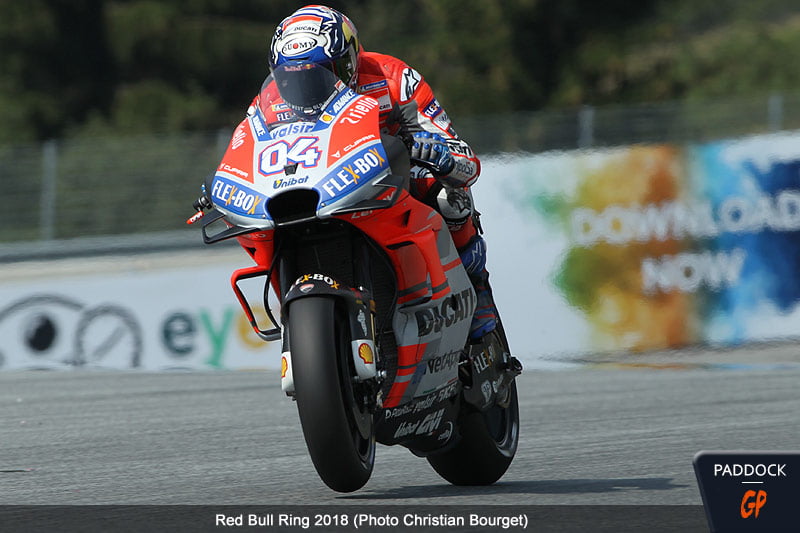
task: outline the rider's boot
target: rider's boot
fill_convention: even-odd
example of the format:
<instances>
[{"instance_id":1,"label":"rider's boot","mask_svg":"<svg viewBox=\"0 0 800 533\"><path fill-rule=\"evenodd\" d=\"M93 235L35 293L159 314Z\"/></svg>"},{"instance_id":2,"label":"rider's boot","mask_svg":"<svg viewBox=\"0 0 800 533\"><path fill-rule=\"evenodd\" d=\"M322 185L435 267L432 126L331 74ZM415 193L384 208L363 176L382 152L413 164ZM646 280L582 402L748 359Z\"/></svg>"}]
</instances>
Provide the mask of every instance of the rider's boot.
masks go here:
<instances>
[{"instance_id":1,"label":"rider's boot","mask_svg":"<svg viewBox=\"0 0 800 533\"><path fill-rule=\"evenodd\" d=\"M488 280L489 274L486 268L486 243L482 237L475 235L464 248L459 249L460 257L475 290L477 298L477 302L470 329L470 339L478 340L495 329L497 325L498 315Z\"/></svg>"},{"instance_id":2,"label":"rider's boot","mask_svg":"<svg viewBox=\"0 0 800 533\"><path fill-rule=\"evenodd\" d=\"M446 221L459 255L477 295L477 304L470 330L470 339L477 340L495 329L497 325L498 315L488 280L489 274L486 268L486 243L480 235L480 227L479 214L474 210L471 192L467 189L454 189L446 187L440 190L436 198L438 210Z\"/></svg>"}]
</instances>

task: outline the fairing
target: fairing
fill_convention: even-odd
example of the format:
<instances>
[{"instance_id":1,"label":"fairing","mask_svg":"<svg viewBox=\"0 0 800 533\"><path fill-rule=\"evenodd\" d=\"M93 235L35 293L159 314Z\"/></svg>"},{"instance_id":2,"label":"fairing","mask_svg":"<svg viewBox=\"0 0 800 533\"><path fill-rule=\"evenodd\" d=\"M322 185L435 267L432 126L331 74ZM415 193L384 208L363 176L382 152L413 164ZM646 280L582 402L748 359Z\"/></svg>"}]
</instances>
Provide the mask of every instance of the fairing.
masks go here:
<instances>
[{"instance_id":1,"label":"fairing","mask_svg":"<svg viewBox=\"0 0 800 533\"><path fill-rule=\"evenodd\" d=\"M254 268L265 275L272 272L283 232L328 221L352 227L377 246L391 265L395 294L380 304L390 309L395 348L391 354L376 353L376 358L392 356L382 394L377 437L384 444L413 441L417 450L440 448L453 434L451 419L457 415L457 404L448 400L460 392L458 370L477 299L442 217L432 208L408 194L409 155L402 143L394 138L382 138L379 126L379 103L374 99L354 92L335 79L330 82L335 91L314 120L295 113L284 102L271 76L265 82L257 103L236 130L225 155L207 187L207 193L229 227L225 236L235 236L259 266ZM283 301L294 279L283 285L273 277L272 284ZM243 269L232 276L254 275L253 269ZM366 350L361 342L353 345L354 354ZM292 360L288 349L284 349L285 360ZM341 290L360 291L358 285ZM371 376L371 366L361 372ZM289 363L285 374L292 377Z\"/></svg>"},{"instance_id":2,"label":"fairing","mask_svg":"<svg viewBox=\"0 0 800 533\"><path fill-rule=\"evenodd\" d=\"M386 207L398 196L404 180L402 176L394 175L378 129L378 104L374 99L358 95L346 87L325 68L315 67L320 74L316 80L330 82L331 95L314 122L296 113L281 100L272 74L265 82L256 106L238 127L207 191L217 209L223 212L230 223L243 228L273 229L276 225L269 204L274 198L286 192L301 189L315 191L318 195L314 208L315 217L324 218L347 212ZM363 125L374 123L375 127L367 134ZM315 98L327 91L319 90Z\"/></svg>"}]
</instances>

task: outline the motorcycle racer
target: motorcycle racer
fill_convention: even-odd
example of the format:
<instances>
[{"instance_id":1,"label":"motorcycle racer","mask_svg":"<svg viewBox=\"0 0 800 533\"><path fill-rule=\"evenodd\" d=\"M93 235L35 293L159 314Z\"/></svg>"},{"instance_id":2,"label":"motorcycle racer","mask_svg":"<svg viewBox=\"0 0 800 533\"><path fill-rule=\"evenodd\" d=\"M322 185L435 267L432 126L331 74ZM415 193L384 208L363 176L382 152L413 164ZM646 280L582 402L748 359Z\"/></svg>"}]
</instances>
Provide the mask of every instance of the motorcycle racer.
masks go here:
<instances>
[{"instance_id":1,"label":"motorcycle racer","mask_svg":"<svg viewBox=\"0 0 800 533\"><path fill-rule=\"evenodd\" d=\"M417 165L412 169L411 194L416 198L436 208L446 222L463 264L476 291L477 305L470 329L470 337L476 341L496 328L498 317L489 286L486 265L486 244L480 233L479 215L474 208L470 188L480 175L480 161L468 144L457 135L448 116L434 95L430 86L416 70L395 57L365 50L358 40L356 28L347 16L331 8L320 5L309 5L295 11L278 25L271 41L269 63L271 69L300 61L312 62L330 70L354 91L371 97L378 101L381 132L400 137L406 142L412 158L426 162L432 171ZM289 99L271 94L272 110L277 114L283 113L291 121L290 115L312 114L321 110L293 107ZM258 95L250 109L257 105Z\"/></svg>"}]
</instances>

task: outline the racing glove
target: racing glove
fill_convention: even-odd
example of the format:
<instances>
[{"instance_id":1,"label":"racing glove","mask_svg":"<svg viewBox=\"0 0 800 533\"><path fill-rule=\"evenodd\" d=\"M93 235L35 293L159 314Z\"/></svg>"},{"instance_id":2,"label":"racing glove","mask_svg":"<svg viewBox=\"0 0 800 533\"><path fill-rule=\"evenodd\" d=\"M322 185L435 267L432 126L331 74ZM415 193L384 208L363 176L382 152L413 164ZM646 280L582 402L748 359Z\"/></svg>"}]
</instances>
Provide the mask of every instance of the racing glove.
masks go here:
<instances>
[{"instance_id":1,"label":"racing glove","mask_svg":"<svg viewBox=\"0 0 800 533\"><path fill-rule=\"evenodd\" d=\"M410 155L413 160L418 160L428 164L426 165L433 173L436 177L446 176L452 172L455 166L455 161L446 143L445 139L441 135L424 131L412 133L412 142L410 150Z\"/></svg>"}]
</instances>

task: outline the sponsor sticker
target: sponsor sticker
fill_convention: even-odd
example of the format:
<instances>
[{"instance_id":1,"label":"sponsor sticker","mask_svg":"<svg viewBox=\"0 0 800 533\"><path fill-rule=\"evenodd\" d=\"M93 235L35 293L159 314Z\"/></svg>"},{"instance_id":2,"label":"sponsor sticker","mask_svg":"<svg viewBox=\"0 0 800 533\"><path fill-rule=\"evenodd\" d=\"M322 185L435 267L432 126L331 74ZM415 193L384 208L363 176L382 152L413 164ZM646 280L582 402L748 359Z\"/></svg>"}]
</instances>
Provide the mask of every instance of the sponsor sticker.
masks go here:
<instances>
[{"instance_id":1,"label":"sponsor sticker","mask_svg":"<svg viewBox=\"0 0 800 533\"><path fill-rule=\"evenodd\" d=\"M374 364L374 357L372 349L368 343L361 343L358 348L358 354L361 359L367 364Z\"/></svg>"},{"instance_id":2,"label":"sponsor sticker","mask_svg":"<svg viewBox=\"0 0 800 533\"><path fill-rule=\"evenodd\" d=\"M360 146L366 142L377 138L375 134L368 134L357 139L351 143L343 147L341 151L345 154Z\"/></svg>"},{"instance_id":3,"label":"sponsor sticker","mask_svg":"<svg viewBox=\"0 0 800 533\"><path fill-rule=\"evenodd\" d=\"M456 139L447 139L446 142L447 146L451 153L464 156L469 158L474 156L474 153L471 149L467 144Z\"/></svg>"},{"instance_id":4,"label":"sponsor sticker","mask_svg":"<svg viewBox=\"0 0 800 533\"><path fill-rule=\"evenodd\" d=\"M336 99L330 104L329 109L329 113L334 116L337 114L353 100L358 94L354 92L350 90L344 92Z\"/></svg>"},{"instance_id":5,"label":"sponsor sticker","mask_svg":"<svg viewBox=\"0 0 800 533\"><path fill-rule=\"evenodd\" d=\"M360 309L357 316L357 320L361 326L363 335L367 336L368 332L367 323L366 319L366 315L363 310L364 309Z\"/></svg>"},{"instance_id":6,"label":"sponsor sticker","mask_svg":"<svg viewBox=\"0 0 800 533\"><path fill-rule=\"evenodd\" d=\"M374 99L378 101L379 107L379 112L384 112L392 108L390 93L388 87L384 87L384 88L372 91L365 94Z\"/></svg>"},{"instance_id":7,"label":"sponsor sticker","mask_svg":"<svg viewBox=\"0 0 800 533\"><path fill-rule=\"evenodd\" d=\"M496 355L495 355L493 346L489 345L487 349L482 351L474 358L473 363L475 368L478 373L482 373L495 363Z\"/></svg>"},{"instance_id":8,"label":"sponsor sticker","mask_svg":"<svg viewBox=\"0 0 800 533\"><path fill-rule=\"evenodd\" d=\"M435 98L424 108L423 115L427 116L427 117L432 119L442 112L442 108Z\"/></svg>"},{"instance_id":9,"label":"sponsor sticker","mask_svg":"<svg viewBox=\"0 0 800 533\"><path fill-rule=\"evenodd\" d=\"M262 117L258 111L251 115L250 116L250 120L254 130L256 134L256 138L260 141L264 141L270 138L267 130L265 126Z\"/></svg>"},{"instance_id":10,"label":"sponsor sticker","mask_svg":"<svg viewBox=\"0 0 800 533\"><path fill-rule=\"evenodd\" d=\"M451 125L451 122L446 112L442 112L435 117L433 121L435 125L436 125L443 130L448 131Z\"/></svg>"},{"instance_id":11,"label":"sponsor sticker","mask_svg":"<svg viewBox=\"0 0 800 533\"><path fill-rule=\"evenodd\" d=\"M243 125L238 126L233 135L230 143L231 149L235 150L239 148L245 141L247 134L245 130Z\"/></svg>"},{"instance_id":12,"label":"sponsor sticker","mask_svg":"<svg viewBox=\"0 0 800 533\"><path fill-rule=\"evenodd\" d=\"M444 412L444 408L435 412L427 414L424 418L413 421L402 421L394 435L394 439L413 435L430 435L434 433L441 423Z\"/></svg>"},{"instance_id":13,"label":"sponsor sticker","mask_svg":"<svg viewBox=\"0 0 800 533\"><path fill-rule=\"evenodd\" d=\"M425 373L433 374L449 370L458 365L461 353L458 351L454 351L433 358L427 361Z\"/></svg>"},{"instance_id":14,"label":"sponsor sticker","mask_svg":"<svg viewBox=\"0 0 800 533\"><path fill-rule=\"evenodd\" d=\"M271 132L272 137L278 139L276 138L307 132L314 128L314 124L309 122L296 122L287 124L274 129Z\"/></svg>"},{"instance_id":15,"label":"sponsor sticker","mask_svg":"<svg viewBox=\"0 0 800 533\"><path fill-rule=\"evenodd\" d=\"M386 156L382 149L376 147L366 149L347 160L336 173L333 178L322 184L322 189L331 197L344 194L357 187L362 180L371 178L386 166Z\"/></svg>"},{"instance_id":16,"label":"sponsor sticker","mask_svg":"<svg viewBox=\"0 0 800 533\"><path fill-rule=\"evenodd\" d=\"M303 177L299 177L283 178L276 179L273 183L273 189L277 189L286 188L296 185L305 184L308 180L308 176Z\"/></svg>"},{"instance_id":17,"label":"sponsor sticker","mask_svg":"<svg viewBox=\"0 0 800 533\"><path fill-rule=\"evenodd\" d=\"M416 311L415 316L417 321L419 336L423 337L432 333L437 333L441 332L442 328L448 328L455 324L472 317L472 311L475 306L474 294L471 288L470 288L446 297L438 305Z\"/></svg>"},{"instance_id":18,"label":"sponsor sticker","mask_svg":"<svg viewBox=\"0 0 800 533\"><path fill-rule=\"evenodd\" d=\"M384 113L382 112L389 111L392 107L391 98L389 94L388 90L383 94L375 96L379 103L379 112Z\"/></svg>"},{"instance_id":19,"label":"sponsor sticker","mask_svg":"<svg viewBox=\"0 0 800 533\"><path fill-rule=\"evenodd\" d=\"M300 277L295 281L293 285L297 285L301 283L306 283L312 281L322 281L329 285L332 289L339 289L340 285L337 281L330 277L319 273L313 274L306 274ZM311 288L313 288L313 284L310 284Z\"/></svg>"},{"instance_id":20,"label":"sponsor sticker","mask_svg":"<svg viewBox=\"0 0 800 533\"><path fill-rule=\"evenodd\" d=\"M359 86L359 93L367 93L378 89L383 88L388 86L388 80L381 80L379 81Z\"/></svg>"},{"instance_id":21,"label":"sponsor sticker","mask_svg":"<svg viewBox=\"0 0 800 533\"><path fill-rule=\"evenodd\" d=\"M300 55L317 46L318 42L316 36L306 33L302 33L297 36L287 39L281 47L281 53L286 56L291 57Z\"/></svg>"},{"instance_id":22,"label":"sponsor sticker","mask_svg":"<svg viewBox=\"0 0 800 533\"><path fill-rule=\"evenodd\" d=\"M368 115L370 111L380 107L377 100L370 98L362 98L356 103L348 108L348 112L343 117L341 121L350 124L358 124L361 119Z\"/></svg>"},{"instance_id":23,"label":"sponsor sticker","mask_svg":"<svg viewBox=\"0 0 800 533\"><path fill-rule=\"evenodd\" d=\"M249 179L249 173L241 169L232 166L224 162L219 165L218 170L227 172L235 176L245 179Z\"/></svg>"},{"instance_id":24,"label":"sponsor sticker","mask_svg":"<svg viewBox=\"0 0 800 533\"><path fill-rule=\"evenodd\" d=\"M284 35L295 33L308 33L319 34L322 22L322 18L319 16L308 14L296 15L287 20L282 27L282 31Z\"/></svg>"},{"instance_id":25,"label":"sponsor sticker","mask_svg":"<svg viewBox=\"0 0 800 533\"><path fill-rule=\"evenodd\" d=\"M261 215L265 213L264 208L264 201L266 197L241 185L228 180L218 175L213 180L211 193L214 203L231 211L244 215Z\"/></svg>"}]
</instances>

